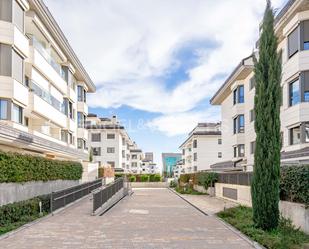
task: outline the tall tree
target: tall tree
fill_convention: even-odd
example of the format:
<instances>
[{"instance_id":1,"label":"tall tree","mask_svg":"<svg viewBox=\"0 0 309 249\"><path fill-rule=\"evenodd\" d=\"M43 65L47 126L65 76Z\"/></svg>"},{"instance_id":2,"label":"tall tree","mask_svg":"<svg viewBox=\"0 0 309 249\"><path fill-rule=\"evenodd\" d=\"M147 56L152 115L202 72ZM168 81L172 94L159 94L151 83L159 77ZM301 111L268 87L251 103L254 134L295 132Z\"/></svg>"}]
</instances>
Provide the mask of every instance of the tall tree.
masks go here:
<instances>
[{"instance_id":1,"label":"tall tree","mask_svg":"<svg viewBox=\"0 0 309 249\"><path fill-rule=\"evenodd\" d=\"M253 210L253 219L256 226L265 230L269 230L277 227L279 218L279 190L280 168L280 151L281 147L280 134L280 114L281 92L280 81L281 83L281 57L277 50L277 38L274 32L274 15L270 0L267 0L267 4L262 25L262 31L259 42L259 54L258 58L254 58L254 69L256 85L255 100L255 107L254 108L256 116L255 122L256 140L256 147L254 157L254 161L253 180L251 189Z\"/></svg>"}]
</instances>

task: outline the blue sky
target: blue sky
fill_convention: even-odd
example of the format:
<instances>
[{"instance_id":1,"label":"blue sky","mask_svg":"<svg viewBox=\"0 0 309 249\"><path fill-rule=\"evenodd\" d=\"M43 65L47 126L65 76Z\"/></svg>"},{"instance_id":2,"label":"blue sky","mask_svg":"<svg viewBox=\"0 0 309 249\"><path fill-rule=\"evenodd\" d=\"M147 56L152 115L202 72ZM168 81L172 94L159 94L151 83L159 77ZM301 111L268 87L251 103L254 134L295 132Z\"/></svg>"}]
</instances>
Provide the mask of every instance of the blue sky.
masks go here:
<instances>
[{"instance_id":1,"label":"blue sky","mask_svg":"<svg viewBox=\"0 0 309 249\"><path fill-rule=\"evenodd\" d=\"M187 133L193 129L197 122L220 121L220 107L209 106L209 100L240 60L252 53L258 34L258 29L265 6L265 0L250 1L246 0L194 0L94 0L90 1L78 0L44 0L57 21L97 87L97 92L89 96L90 111L104 117L115 115L126 127L130 135L144 151L154 151L156 163L161 164L161 152L178 152L178 146L186 139ZM273 0L274 8L280 8L285 0Z\"/></svg>"}]
</instances>

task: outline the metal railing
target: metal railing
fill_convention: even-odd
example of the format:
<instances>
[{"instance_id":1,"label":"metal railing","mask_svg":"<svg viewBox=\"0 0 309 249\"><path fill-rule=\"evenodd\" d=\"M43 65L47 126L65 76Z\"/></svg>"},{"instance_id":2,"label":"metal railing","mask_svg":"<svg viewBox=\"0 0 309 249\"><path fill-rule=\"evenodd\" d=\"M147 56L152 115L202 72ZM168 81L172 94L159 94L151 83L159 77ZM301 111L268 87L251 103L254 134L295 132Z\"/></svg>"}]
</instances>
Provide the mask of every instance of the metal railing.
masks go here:
<instances>
[{"instance_id":1,"label":"metal railing","mask_svg":"<svg viewBox=\"0 0 309 249\"><path fill-rule=\"evenodd\" d=\"M251 172L230 172L228 173L219 173L218 178L218 183L224 183L229 184L242 185L249 186L251 185L253 173Z\"/></svg>"},{"instance_id":2,"label":"metal railing","mask_svg":"<svg viewBox=\"0 0 309 249\"><path fill-rule=\"evenodd\" d=\"M121 177L121 178L116 179L115 181L99 189L92 192L93 196L93 213L95 213L97 209L98 209L110 199L119 191L123 188L124 188L124 178ZM123 195L124 195L128 194L124 191Z\"/></svg>"},{"instance_id":3,"label":"metal railing","mask_svg":"<svg viewBox=\"0 0 309 249\"><path fill-rule=\"evenodd\" d=\"M52 192L51 194L50 205L51 212L52 212L69 204L89 194L94 190L98 188L102 187L102 179L100 179L82 184L62 190L56 192Z\"/></svg>"}]
</instances>

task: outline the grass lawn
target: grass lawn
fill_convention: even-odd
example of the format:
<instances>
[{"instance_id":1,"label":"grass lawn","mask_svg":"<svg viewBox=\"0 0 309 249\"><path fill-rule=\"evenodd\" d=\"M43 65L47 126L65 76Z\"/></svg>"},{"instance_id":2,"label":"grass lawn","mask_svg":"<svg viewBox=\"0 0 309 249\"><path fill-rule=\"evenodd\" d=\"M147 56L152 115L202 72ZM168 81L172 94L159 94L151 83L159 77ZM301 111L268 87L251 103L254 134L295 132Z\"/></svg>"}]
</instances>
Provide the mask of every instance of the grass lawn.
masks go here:
<instances>
[{"instance_id":1,"label":"grass lawn","mask_svg":"<svg viewBox=\"0 0 309 249\"><path fill-rule=\"evenodd\" d=\"M199 195L207 195L207 193L202 193L197 191L192 188L187 188L189 187L183 188L185 187L179 187L179 186L175 188L175 191L181 194Z\"/></svg>"},{"instance_id":2,"label":"grass lawn","mask_svg":"<svg viewBox=\"0 0 309 249\"><path fill-rule=\"evenodd\" d=\"M252 239L267 248L272 249L301 249L304 243L309 243L309 236L292 226L291 222L283 218L280 219L280 223L277 229L270 231L264 231L255 227L254 227L252 215L252 208L241 206L236 207L232 208L220 212L216 215L224 220L233 226Z\"/></svg>"}]
</instances>

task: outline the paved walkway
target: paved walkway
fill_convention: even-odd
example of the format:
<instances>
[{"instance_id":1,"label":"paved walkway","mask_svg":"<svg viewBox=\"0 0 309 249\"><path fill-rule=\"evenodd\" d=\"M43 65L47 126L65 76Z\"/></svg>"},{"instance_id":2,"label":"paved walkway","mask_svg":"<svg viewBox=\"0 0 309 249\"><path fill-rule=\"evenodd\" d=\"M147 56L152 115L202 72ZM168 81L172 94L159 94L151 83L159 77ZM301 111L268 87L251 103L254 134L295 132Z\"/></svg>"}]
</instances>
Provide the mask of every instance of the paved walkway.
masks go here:
<instances>
[{"instance_id":1,"label":"paved walkway","mask_svg":"<svg viewBox=\"0 0 309 249\"><path fill-rule=\"evenodd\" d=\"M206 216L194 208L189 204L167 189L139 189L134 192L133 196L124 199L102 216L90 216L91 208L91 203L89 199L85 199L73 206L57 214L19 232L7 238L0 240L0 249L11 248L17 249L56 248L76 249L83 248L165 248L190 249L188 248L227 249L242 249L253 248L250 244L225 226L225 225L213 216Z\"/></svg>"}]
</instances>

